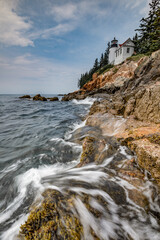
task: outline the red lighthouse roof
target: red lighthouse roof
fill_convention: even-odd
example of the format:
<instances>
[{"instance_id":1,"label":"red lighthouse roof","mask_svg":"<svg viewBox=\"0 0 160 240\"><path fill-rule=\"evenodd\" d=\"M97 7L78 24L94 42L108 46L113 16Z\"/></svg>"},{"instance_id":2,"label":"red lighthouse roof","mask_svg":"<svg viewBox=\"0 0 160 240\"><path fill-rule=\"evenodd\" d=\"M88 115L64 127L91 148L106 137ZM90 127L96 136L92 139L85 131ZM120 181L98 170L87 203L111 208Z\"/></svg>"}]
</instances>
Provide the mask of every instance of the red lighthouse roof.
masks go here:
<instances>
[{"instance_id":1,"label":"red lighthouse roof","mask_svg":"<svg viewBox=\"0 0 160 240\"><path fill-rule=\"evenodd\" d=\"M127 43L129 41L133 41L129 38L123 43L118 45L121 47Z\"/></svg>"}]
</instances>

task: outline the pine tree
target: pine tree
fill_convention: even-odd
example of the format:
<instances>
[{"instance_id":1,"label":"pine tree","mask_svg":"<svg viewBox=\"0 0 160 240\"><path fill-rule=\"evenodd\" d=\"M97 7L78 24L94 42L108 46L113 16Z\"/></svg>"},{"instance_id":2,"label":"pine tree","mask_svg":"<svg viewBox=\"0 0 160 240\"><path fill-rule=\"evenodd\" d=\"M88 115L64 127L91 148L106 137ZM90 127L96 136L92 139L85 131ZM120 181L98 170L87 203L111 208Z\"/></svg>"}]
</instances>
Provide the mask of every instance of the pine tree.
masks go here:
<instances>
[{"instance_id":1,"label":"pine tree","mask_svg":"<svg viewBox=\"0 0 160 240\"><path fill-rule=\"evenodd\" d=\"M153 23L153 32L151 34L151 39L152 43L150 47L150 51L152 51L152 52L157 50L160 49L160 8L156 11L155 18L155 19Z\"/></svg>"},{"instance_id":2,"label":"pine tree","mask_svg":"<svg viewBox=\"0 0 160 240\"><path fill-rule=\"evenodd\" d=\"M108 63L109 56L110 42L108 42L106 50L104 54L104 65L107 65Z\"/></svg>"},{"instance_id":3,"label":"pine tree","mask_svg":"<svg viewBox=\"0 0 160 240\"><path fill-rule=\"evenodd\" d=\"M139 44L138 35L137 32L133 38L133 41L135 46L134 49L136 53L139 53Z\"/></svg>"},{"instance_id":4,"label":"pine tree","mask_svg":"<svg viewBox=\"0 0 160 240\"><path fill-rule=\"evenodd\" d=\"M138 31L140 32L139 40L137 43L139 48L139 52L141 53L145 53L151 51L157 50L156 47L158 44L156 40L156 39L159 39L159 33L157 29L159 24L160 24L159 20L159 16L160 0L152 0L152 2L148 5L150 6L150 10L148 16L149 17L143 18L140 21L140 28L135 30ZM155 42L156 41L156 44Z\"/></svg>"},{"instance_id":5,"label":"pine tree","mask_svg":"<svg viewBox=\"0 0 160 240\"><path fill-rule=\"evenodd\" d=\"M96 72L98 70L99 66L98 58L96 58L93 66L94 72Z\"/></svg>"},{"instance_id":6,"label":"pine tree","mask_svg":"<svg viewBox=\"0 0 160 240\"><path fill-rule=\"evenodd\" d=\"M104 57L102 52L101 56L99 66L100 64L100 68L103 67L104 63Z\"/></svg>"}]
</instances>

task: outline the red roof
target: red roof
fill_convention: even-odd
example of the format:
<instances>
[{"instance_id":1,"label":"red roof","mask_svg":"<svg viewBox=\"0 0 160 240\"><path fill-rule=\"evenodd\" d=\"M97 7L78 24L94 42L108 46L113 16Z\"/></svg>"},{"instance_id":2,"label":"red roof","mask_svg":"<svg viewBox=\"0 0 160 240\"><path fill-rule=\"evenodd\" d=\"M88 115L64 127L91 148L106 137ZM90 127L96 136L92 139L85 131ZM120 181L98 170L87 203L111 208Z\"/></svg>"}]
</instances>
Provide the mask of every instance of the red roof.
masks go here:
<instances>
[{"instance_id":1,"label":"red roof","mask_svg":"<svg viewBox=\"0 0 160 240\"><path fill-rule=\"evenodd\" d=\"M129 38L123 43L118 45L120 46L120 47L124 45L128 40L132 40Z\"/></svg>"}]
</instances>

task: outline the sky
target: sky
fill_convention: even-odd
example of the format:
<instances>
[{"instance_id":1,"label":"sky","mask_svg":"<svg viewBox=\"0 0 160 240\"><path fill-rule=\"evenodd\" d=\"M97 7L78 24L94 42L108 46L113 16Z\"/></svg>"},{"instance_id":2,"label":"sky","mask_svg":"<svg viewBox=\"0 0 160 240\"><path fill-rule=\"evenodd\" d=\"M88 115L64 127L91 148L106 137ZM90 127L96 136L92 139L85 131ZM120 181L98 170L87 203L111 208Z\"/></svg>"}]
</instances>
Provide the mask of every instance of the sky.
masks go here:
<instances>
[{"instance_id":1,"label":"sky","mask_svg":"<svg viewBox=\"0 0 160 240\"><path fill-rule=\"evenodd\" d=\"M89 70L93 65L96 58L100 58L101 53L105 52L108 41L111 41L115 36L121 44L130 37L131 39L135 34L135 29L139 27L140 19L148 15L150 0L0 0L0 94L47 94L66 93L77 90L77 83L81 74Z\"/></svg>"}]
</instances>

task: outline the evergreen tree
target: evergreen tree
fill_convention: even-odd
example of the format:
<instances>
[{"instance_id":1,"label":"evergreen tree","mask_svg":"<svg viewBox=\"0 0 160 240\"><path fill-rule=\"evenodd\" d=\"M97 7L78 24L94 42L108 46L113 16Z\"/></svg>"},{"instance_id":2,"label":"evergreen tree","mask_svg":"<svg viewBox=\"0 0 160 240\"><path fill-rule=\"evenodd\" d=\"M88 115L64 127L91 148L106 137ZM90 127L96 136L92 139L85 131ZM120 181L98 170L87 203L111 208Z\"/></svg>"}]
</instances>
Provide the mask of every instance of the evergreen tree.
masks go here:
<instances>
[{"instance_id":1,"label":"evergreen tree","mask_svg":"<svg viewBox=\"0 0 160 240\"><path fill-rule=\"evenodd\" d=\"M152 51L152 52L156 50L160 49L160 7L156 12L155 21L154 19L153 25L153 29L154 29L152 33L151 34L151 39L152 43L150 47L150 51Z\"/></svg>"},{"instance_id":2,"label":"evergreen tree","mask_svg":"<svg viewBox=\"0 0 160 240\"><path fill-rule=\"evenodd\" d=\"M140 32L139 41L136 43L139 44L139 52L141 53L145 53L150 51L154 51L158 49L158 41L160 41L159 36L160 36L159 34L158 27L160 23L159 20L159 16L160 0L153 0L151 1L153 2L149 3L150 9L148 16L149 17L143 18L140 21L140 28L135 30L138 31Z\"/></svg>"},{"instance_id":3,"label":"evergreen tree","mask_svg":"<svg viewBox=\"0 0 160 240\"><path fill-rule=\"evenodd\" d=\"M104 54L103 52L101 55L100 61L98 61L98 58L96 58L93 66L89 71L89 72L84 73L86 74L81 74L81 76L79 80L78 81L78 87L81 88L82 88L84 84L92 80L92 75L96 72L98 72L100 74L104 72L106 70L112 67L112 65L109 65L108 62L109 56L110 42L108 42L107 47Z\"/></svg>"},{"instance_id":4,"label":"evergreen tree","mask_svg":"<svg viewBox=\"0 0 160 240\"><path fill-rule=\"evenodd\" d=\"M108 42L106 50L104 54L104 65L107 65L108 64L109 56L110 42Z\"/></svg>"},{"instance_id":5,"label":"evergreen tree","mask_svg":"<svg viewBox=\"0 0 160 240\"><path fill-rule=\"evenodd\" d=\"M103 53L101 54L100 63L99 64L100 68L103 67L104 63L104 58Z\"/></svg>"},{"instance_id":6,"label":"evergreen tree","mask_svg":"<svg viewBox=\"0 0 160 240\"><path fill-rule=\"evenodd\" d=\"M99 69L99 65L98 58L96 58L93 66L94 72L95 72Z\"/></svg>"},{"instance_id":7,"label":"evergreen tree","mask_svg":"<svg viewBox=\"0 0 160 240\"><path fill-rule=\"evenodd\" d=\"M133 38L133 41L135 45L134 50L136 53L139 53L139 40L137 32Z\"/></svg>"},{"instance_id":8,"label":"evergreen tree","mask_svg":"<svg viewBox=\"0 0 160 240\"><path fill-rule=\"evenodd\" d=\"M109 50L111 46L110 47L110 42L108 42L108 46L106 50L107 55L109 58Z\"/></svg>"}]
</instances>

